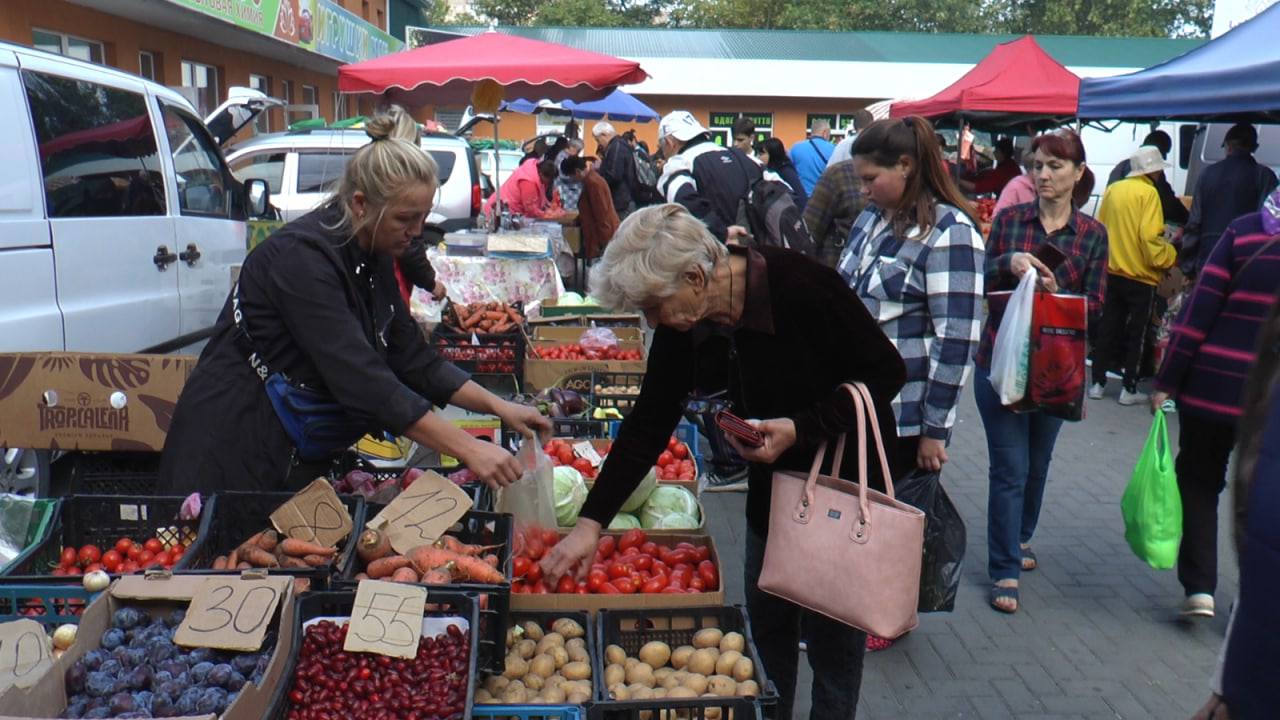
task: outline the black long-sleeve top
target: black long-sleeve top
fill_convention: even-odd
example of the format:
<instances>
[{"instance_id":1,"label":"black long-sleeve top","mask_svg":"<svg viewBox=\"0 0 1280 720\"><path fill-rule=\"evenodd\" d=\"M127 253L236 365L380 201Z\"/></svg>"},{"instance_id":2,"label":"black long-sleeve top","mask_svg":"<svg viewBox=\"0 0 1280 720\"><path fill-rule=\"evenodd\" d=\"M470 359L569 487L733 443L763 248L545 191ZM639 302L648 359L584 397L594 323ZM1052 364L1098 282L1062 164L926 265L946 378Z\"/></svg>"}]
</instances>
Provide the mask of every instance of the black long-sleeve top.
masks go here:
<instances>
[{"instance_id":1,"label":"black long-sleeve top","mask_svg":"<svg viewBox=\"0 0 1280 720\"><path fill-rule=\"evenodd\" d=\"M426 230L424 234L410 241L408 249L399 259L399 263L402 274L412 285L424 289L429 293L433 293L436 285L436 273L427 256L428 236L431 244L438 244L443 238L442 234L432 230Z\"/></svg>"},{"instance_id":2,"label":"black long-sleeve top","mask_svg":"<svg viewBox=\"0 0 1280 720\"><path fill-rule=\"evenodd\" d=\"M468 379L468 375L442 358L424 339L400 296L391 257L364 253L355 238L336 230L340 216L336 206L327 205L281 228L246 257L239 279L243 321L255 347L274 372L283 372L295 383L327 391L351 415L367 422L369 431L386 430L400 434L430 410L432 403L443 406ZM276 415L262 384L248 364L246 344L237 335L228 298L212 336L181 394L168 433L161 465L161 486L170 494L198 491L282 489L291 470L293 444Z\"/></svg>"},{"instance_id":3,"label":"black long-sleeve top","mask_svg":"<svg viewBox=\"0 0 1280 720\"><path fill-rule=\"evenodd\" d=\"M622 424L619 434L580 515L607 524L653 465L682 416L682 401L694 391L705 394L728 389L734 413L745 418L792 418L796 424L797 442L774 465L750 464L746 522L753 531L767 536L773 469L808 471L819 442L855 428L854 405L841 383L863 381L873 396L887 452L893 453L897 440L891 402L905 382L905 364L869 313L835 271L793 251L764 247L748 250L732 246L731 253L748 254L746 300L739 326L733 329L704 322L686 333L659 326L652 342L646 375L634 408ZM848 443L843 474L856 480L857 442ZM878 462L872 461L872 483L881 484Z\"/></svg>"}]
</instances>

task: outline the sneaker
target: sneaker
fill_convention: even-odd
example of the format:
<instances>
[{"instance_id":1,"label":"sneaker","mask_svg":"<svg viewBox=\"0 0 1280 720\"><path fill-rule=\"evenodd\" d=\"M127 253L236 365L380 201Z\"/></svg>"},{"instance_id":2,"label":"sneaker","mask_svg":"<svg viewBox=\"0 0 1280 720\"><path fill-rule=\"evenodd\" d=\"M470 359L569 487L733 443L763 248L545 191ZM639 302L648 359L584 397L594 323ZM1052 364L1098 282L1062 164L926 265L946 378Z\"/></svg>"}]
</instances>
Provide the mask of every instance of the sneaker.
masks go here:
<instances>
[{"instance_id":1,"label":"sneaker","mask_svg":"<svg viewBox=\"0 0 1280 720\"><path fill-rule=\"evenodd\" d=\"M1172 399L1167 399L1161 406L1162 411L1167 414L1175 414L1177 411L1176 401Z\"/></svg>"},{"instance_id":2,"label":"sneaker","mask_svg":"<svg viewBox=\"0 0 1280 720\"><path fill-rule=\"evenodd\" d=\"M1088 398L1096 400L1104 398L1105 387L1103 384L1095 383L1090 385L1088 392Z\"/></svg>"},{"instance_id":3,"label":"sneaker","mask_svg":"<svg viewBox=\"0 0 1280 720\"><path fill-rule=\"evenodd\" d=\"M1119 404L1123 406L1130 406L1148 402L1149 397L1146 393L1136 392L1131 392L1126 389L1122 390L1118 399Z\"/></svg>"},{"instance_id":4,"label":"sneaker","mask_svg":"<svg viewBox=\"0 0 1280 720\"><path fill-rule=\"evenodd\" d=\"M1211 594L1205 593L1196 593L1186 597L1181 612L1182 617L1201 617L1212 618L1215 614L1215 603L1214 598Z\"/></svg>"},{"instance_id":5,"label":"sneaker","mask_svg":"<svg viewBox=\"0 0 1280 720\"><path fill-rule=\"evenodd\" d=\"M746 492L748 485L748 469L744 467L726 473L710 472L703 475L703 492Z\"/></svg>"}]
</instances>

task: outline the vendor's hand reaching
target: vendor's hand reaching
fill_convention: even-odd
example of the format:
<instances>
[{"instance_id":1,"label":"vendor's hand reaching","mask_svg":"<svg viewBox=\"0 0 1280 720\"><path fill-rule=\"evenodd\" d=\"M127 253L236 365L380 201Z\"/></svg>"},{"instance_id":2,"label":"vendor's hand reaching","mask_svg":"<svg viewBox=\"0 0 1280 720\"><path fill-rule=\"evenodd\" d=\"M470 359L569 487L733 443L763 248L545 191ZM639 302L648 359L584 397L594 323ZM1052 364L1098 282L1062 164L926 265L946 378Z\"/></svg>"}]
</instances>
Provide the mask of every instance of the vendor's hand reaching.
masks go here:
<instances>
[{"instance_id":1,"label":"vendor's hand reaching","mask_svg":"<svg viewBox=\"0 0 1280 720\"><path fill-rule=\"evenodd\" d=\"M495 443L476 438L469 442L459 458L465 466L477 475L479 479L492 489L497 490L519 480L523 473L523 468L518 460L508 451Z\"/></svg>"},{"instance_id":2,"label":"vendor's hand reaching","mask_svg":"<svg viewBox=\"0 0 1280 720\"><path fill-rule=\"evenodd\" d=\"M1028 253L1015 253L1011 260L1011 269L1014 275L1020 278L1028 272L1033 270L1038 273L1040 284L1043 290L1053 293L1059 290L1055 276L1044 263L1034 256Z\"/></svg>"},{"instance_id":3,"label":"vendor's hand reaching","mask_svg":"<svg viewBox=\"0 0 1280 720\"><path fill-rule=\"evenodd\" d=\"M536 432L543 443L549 440L552 429L552 422L535 408L529 406L502 400L496 412L505 425L518 432L526 439L533 439Z\"/></svg>"},{"instance_id":4,"label":"vendor's hand reaching","mask_svg":"<svg viewBox=\"0 0 1280 720\"><path fill-rule=\"evenodd\" d=\"M748 447L732 435L726 434L726 438L742 458L751 462L771 464L796 442L796 430L794 421L788 418L779 418L768 420L746 420L764 436L764 444L758 448Z\"/></svg>"},{"instance_id":5,"label":"vendor's hand reaching","mask_svg":"<svg viewBox=\"0 0 1280 720\"><path fill-rule=\"evenodd\" d=\"M583 517L579 517L575 526L569 533L547 552L540 562L546 583L550 586L554 586L561 576L567 573L576 566L576 579L580 580L584 578L598 544L601 528L599 522Z\"/></svg>"}]
</instances>

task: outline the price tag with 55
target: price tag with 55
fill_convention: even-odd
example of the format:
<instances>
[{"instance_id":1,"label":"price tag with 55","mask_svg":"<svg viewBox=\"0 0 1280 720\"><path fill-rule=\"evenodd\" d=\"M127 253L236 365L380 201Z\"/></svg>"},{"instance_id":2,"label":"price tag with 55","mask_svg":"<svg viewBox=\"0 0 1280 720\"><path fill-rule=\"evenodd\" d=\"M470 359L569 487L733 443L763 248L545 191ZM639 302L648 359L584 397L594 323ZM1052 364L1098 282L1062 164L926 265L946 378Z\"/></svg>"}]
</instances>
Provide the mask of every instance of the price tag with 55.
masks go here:
<instances>
[{"instance_id":1,"label":"price tag with 55","mask_svg":"<svg viewBox=\"0 0 1280 720\"><path fill-rule=\"evenodd\" d=\"M429 471L422 475L390 503L368 524L372 527L383 530L393 548L400 553L406 553L417 547L436 541L473 506L471 498L457 485L435 472Z\"/></svg>"},{"instance_id":2,"label":"price tag with 55","mask_svg":"<svg viewBox=\"0 0 1280 720\"><path fill-rule=\"evenodd\" d=\"M421 633L427 589L419 586L374 580L364 580L359 583L354 602L347 634L343 649L348 652L371 652L398 658L410 659L416 656Z\"/></svg>"},{"instance_id":3,"label":"price tag with 55","mask_svg":"<svg viewBox=\"0 0 1280 720\"><path fill-rule=\"evenodd\" d=\"M16 621L0 624L0 693L12 686L23 688L30 687L40 678L52 663L50 652L50 644L43 627L37 622L27 619L21 619Z\"/></svg>"},{"instance_id":4,"label":"price tag with 55","mask_svg":"<svg viewBox=\"0 0 1280 720\"><path fill-rule=\"evenodd\" d=\"M257 650L261 647L275 610L287 590L290 577L269 577L257 578L231 577L211 578L205 582L194 596L184 619L175 632L174 644L190 647L202 647L249 652Z\"/></svg>"}]
</instances>

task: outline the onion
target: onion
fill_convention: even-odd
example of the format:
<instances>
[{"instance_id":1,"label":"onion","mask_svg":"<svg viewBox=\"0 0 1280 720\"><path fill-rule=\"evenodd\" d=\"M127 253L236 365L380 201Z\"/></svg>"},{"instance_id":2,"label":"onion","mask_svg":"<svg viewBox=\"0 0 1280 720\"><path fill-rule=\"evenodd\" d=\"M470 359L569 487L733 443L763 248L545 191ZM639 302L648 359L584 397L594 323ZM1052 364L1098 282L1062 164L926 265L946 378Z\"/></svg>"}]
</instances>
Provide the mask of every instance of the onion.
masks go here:
<instances>
[{"instance_id":1,"label":"onion","mask_svg":"<svg viewBox=\"0 0 1280 720\"><path fill-rule=\"evenodd\" d=\"M92 572L85 574L83 578L83 587L90 592L99 592L105 590L110 583L110 577L105 571L97 570Z\"/></svg>"},{"instance_id":2,"label":"onion","mask_svg":"<svg viewBox=\"0 0 1280 720\"><path fill-rule=\"evenodd\" d=\"M69 648L75 642L78 626L73 624L63 624L56 628L52 636L52 641L55 651L64 651Z\"/></svg>"}]
</instances>

